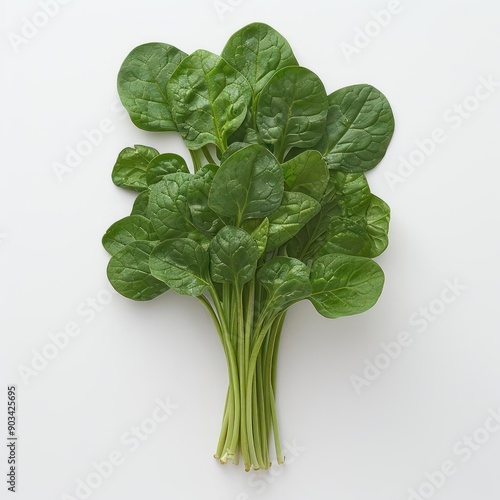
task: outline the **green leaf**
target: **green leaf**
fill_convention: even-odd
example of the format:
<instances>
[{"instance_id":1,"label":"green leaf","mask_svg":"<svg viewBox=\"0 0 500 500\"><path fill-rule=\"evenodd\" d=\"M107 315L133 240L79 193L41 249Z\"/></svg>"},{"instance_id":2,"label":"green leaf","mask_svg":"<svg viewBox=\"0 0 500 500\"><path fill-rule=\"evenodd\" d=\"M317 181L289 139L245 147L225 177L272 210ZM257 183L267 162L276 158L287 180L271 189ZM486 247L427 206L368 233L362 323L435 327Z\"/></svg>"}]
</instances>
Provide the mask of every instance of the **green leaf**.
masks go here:
<instances>
[{"instance_id":1,"label":"green leaf","mask_svg":"<svg viewBox=\"0 0 500 500\"><path fill-rule=\"evenodd\" d=\"M127 147L120 152L117 159L112 172L112 180L116 186L136 191L142 191L148 188L146 177L146 170L150 161L159 154L157 150L150 147L137 145L133 148Z\"/></svg>"},{"instance_id":2,"label":"green leaf","mask_svg":"<svg viewBox=\"0 0 500 500\"><path fill-rule=\"evenodd\" d=\"M317 200L320 200L327 186L329 179L329 172L326 163L319 152L312 150L307 150L291 159L282 165L284 173L285 187L286 191L301 192L312 197Z\"/></svg>"},{"instance_id":3,"label":"green leaf","mask_svg":"<svg viewBox=\"0 0 500 500\"><path fill-rule=\"evenodd\" d=\"M146 179L148 186L150 186L160 181L165 175L178 172L190 173L187 165L184 159L179 155L172 153L165 153L157 156L150 161L147 167L146 174Z\"/></svg>"},{"instance_id":4,"label":"green leaf","mask_svg":"<svg viewBox=\"0 0 500 500\"><path fill-rule=\"evenodd\" d=\"M279 69L288 66L293 66L298 64L286 39L270 26L262 23L253 23L244 27L232 35L224 48L221 55L229 64L242 73L249 82L255 95L259 93L273 74Z\"/></svg>"},{"instance_id":5,"label":"green leaf","mask_svg":"<svg viewBox=\"0 0 500 500\"><path fill-rule=\"evenodd\" d=\"M193 224L192 219L187 200L187 192L192 175L181 172L180 173L168 174L164 176L162 180L155 184L151 188L150 197L148 207L148 215L156 232L161 240L165 240L171 238L177 238L192 237L199 240L202 235Z\"/></svg>"},{"instance_id":6,"label":"green leaf","mask_svg":"<svg viewBox=\"0 0 500 500\"><path fill-rule=\"evenodd\" d=\"M188 238L176 238L163 242L156 246L151 254L150 261L150 265L153 276L167 284L172 289L181 294L194 296L198 296L202 294L210 284L208 272L209 260L207 251L198 243Z\"/></svg>"},{"instance_id":7,"label":"green leaf","mask_svg":"<svg viewBox=\"0 0 500 500\"><path fill-rule=\"evenodd\" d=\"M134 48L123 62L118 75L118 92L123 105L127 110L134 124L139 128L150 131L176 131L176 126L172 118L171 112L166 93L166 86L173 72L180 62L186 57L185 53L173 46L162 43L148 43Z\"/></svg>"},{"instance_id":8,"label":"green leaf","mask_svg":"<svg viewBox=\"0 0 500 500\"><path fill-rule=\"evenodd\" d=\"M212 240L209 247L210 261L210 272L213 281L219 283L232 283L240 287L253 278L255 274L259 252L257 244L253 238L244 230L233 226L224 226Z\"/></svg>"},{"instance_id":9,"label":"green leaf","mask_svg":"<svg viewBox=\"0 0 500 500\"><path fill-rule=\"evenodd\" d=\"M270 252L278 248L295 236L304 225L318 213L321 207L319 203L313 198L303 193L297 192L284 192L281 204L276 211L269 215L269 226L267 246L266 251Z\"/></svg>"},{"instance_id":10,"label":"green leaf","mask_svg":"<svg viewBox=\"0 0 500 500\"><path fill-rule=\"evenodd\" d=\"M146 189L138 194L138 195L134 201L133 207L130 215L141 215L145 216L147 213L147 208L149 201L149 189Z\"/></svg>"},{"instance_id":11,"label":"green leaf","mask_svg":"<svg viewBox=\"0 0 500 500\"><path fill-rule=\"evenodd\" d=\"M322 82L315 74L306 68L295 66L291 66L282 69L275 73L263 89L258 98L257 103L256 121L258 130L263 139L266 143L274 145L274 153L281 162L289 148L294 147L304 148L314 146L324 133L328 108L328 99Z\"/></svg>"},{"instance_id":12,"label":"green leaf","mask_svg":"<svg viewBox=\"0 0 500 500\"><path fill-rule=\"evenodd\" d=\"M112 255L116 253L132 242L140 240L156 241L158 239L151 223L148 219L140 215L130 215L112 224L106 232L102 239L102 243L105 249Z\"/></svg>"},{"instance_id":13,"label":"green leaf","mask_svg":"<svg viewBox=\"0 0 500 500\"><path fill-rule=\"evenodd\" d=\"M380 267L372 260L368 258L338 254L330 254L321 257L314 261L311 270L311 276L312 292L309 298L318 312L325 317L334 318L361 313L372 307L376 302L381 294L384 282L384 274Z\"/></svg>"},{"instance_id":14,"label":"green leaf","mask_svg":"<svg viewBox=\"0 0 500 500\"><path fill-rule=\"evenodd\" d=\"M131 243L113 255L109 262L107 269L108 278L114 289L122 295L133 300L144 301L150 300L158 296L168 290L168 286L151 275L149 264L149 257L156 243L149 241L136 241Z\"/></svg>"},{"instance_id":15,"label":"green leaf","mask_svg":"<svg viewBox=\"0 0 500 500\"><path fill-rule=\"evenodd\" d=\"M229 217L238 224L248 218L264 218L275 210L280 204L283 193L283 170L273 155L263 147L259 145L250 145L232 154L220 167L213 180L209 195L209 205L215 212L224 217Z\"/></svg>"},{"instance_id":16,"label":"green leaf","mask_svg":"<svg viewBox=\"0 0 500 500\"><path fill-rule=\"evenodd\" d=\"M352 213L349 215L333 217L328 229L326 241L318 251L318 255L324 255L330 253L341 253L369 257L373 258L381 254L386 248L388 244L388 231L390 215L390 211L388 205L379 198L370 194L368 207L362 212Z\"/></svg>"},{"instance_id":17,"label":"green leaf","mask_svg":"<svg viewBox=\"0 0 500 500\"><path fill-rule=\"evenodd\" d=\"M209 193L213 179L218 169L216 165L207 164L200 169L195 175L191 176L189 184L187 188L187 200L194 225L205 234L209 235L213 235L224 226L224 223L212 209L208 206Z\"/></svg>"},{"instance_id":18,"label":"green leaf","mask_svg":"<svg viewBox=\"0 0 500 500\"><path fill-rule=\"evenodd\" d=\"M269 224L269 219L266 217L251 233L252 238L254 239L257 244L259 255L259 259L263 255L266 249L267 244L268 240ZM255 218L251 220L256 220Z\"/></svg>"},{"instance_id":19,"label":"green leaf","mask_svg":"<svg viewBox=\"0 0 500 500\"><path fill-rule=\"evenodd\" d=\"M343 88L333 93L328 97L329 105L326 132L315 148L324 154L326 162L331 169L353 172L363 172L374 168L381 160L385 154L394 130L394 117L390 106L385 96L375 88L369 85L361 84Z\"/></svg>"},{"instance_id":20,"label":"green leaf","mask_svg":"<svg viewBox=\"0 0 500 500\"><path fill-rule=\"evenodd\" d=\"M369 205L371 195L365 175L361 173L348 173L337 171L330 171L329 182L321 200L321 210L311 221L307 223L287 245L287 255L306 261L327 253L345 252L339 247L327 247L327 240L340 233L346 219L350 221L349 224L359 221ZM360 255L364 255L363 251L365 239L359 237L359 227L354 232L350 232L348 237L353 238L350 243L346 241L346 245L352 244L356 252L361 251Z\"/></svg>"},{"instance_id":21,"label":"green leaf","mask_svg":"<svg viewBox=\"0 0 500 500\"><path fill-rule=\"evenodd\" d=\"M223 151L227 148L227 138L238 128L245 118L251 97L251 89L246 79L236 70L220 57L205 50L197 50L181 62L172 76L167 86L167 94L172 107L173 116L179 131L189 149L198 149L208 144L214 144Z\"/></svg>"},{"instance_id":22,"label":"green leaf","mask_svg":"<svg viewBox=\"0 0 500 500\"><path fill-rule=\"evenodd\" d=\"M323 205L327 203L334 202L339 206L339 210L346 213L358 212L367 208L370 201L371 192L365 175L362 173L349 173L331 170L329 182L322 200Z\"/></svg>"},{"instance_id":23,"label":"green leaf","mask_svg":"<svg viewBox=\"0 0 500 500\"><path fill-rule=\"evenodd\" d=\"M262 283L267 292L266 300L270 309L283 309L289 306L293 303L308 297L312 290L310 279L310 273L308 267L300 261L294 258L279 256L267 261L260 269L257 275L258 280Z\"/></svg>"}]
</instances>

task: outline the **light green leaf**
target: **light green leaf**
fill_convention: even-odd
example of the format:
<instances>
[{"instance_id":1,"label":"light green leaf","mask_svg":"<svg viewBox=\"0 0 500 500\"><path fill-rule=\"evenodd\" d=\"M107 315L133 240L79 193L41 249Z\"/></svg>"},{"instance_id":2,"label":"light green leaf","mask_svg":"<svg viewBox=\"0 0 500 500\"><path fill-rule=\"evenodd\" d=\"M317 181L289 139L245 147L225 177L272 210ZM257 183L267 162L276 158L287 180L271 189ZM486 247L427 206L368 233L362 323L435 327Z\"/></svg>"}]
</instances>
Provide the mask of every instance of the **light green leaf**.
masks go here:
<instances>
[{"instance_id":1,"label":"light green leaf","mask_svg":"<svg viewBox=\"0 0 500 500\"><path fill-rule=\"evenodd\" d=\"M267 291L266 301L271 309L283 309L289 306L293 303L308 297L312 290L310 279L310 273L308 268L305 264L298 260L290 257L279 256L267 261L259 270L257 277Z\"/></svg>"},{"instance_id":2,"label":"light green leaf","mask_svg":"<svg viewBox=\"0 0 500 500\"><path fill-rule=\"evenodd\" d=\"M229 217L238 224L248 218L263 218L270 214L279 206L283 193L283 170L273 155L263 147L259 145L250 145L232 154L220 167L213 180L209 195L209 206L222 217Z\"/></svg>"},{"instance_id":3,"label":"light green leaf","mask_svg":"<svg viewBox=\"0 0 500 500\"><path fill-rule=\"evenodd\" d=\"M368 258L338 254L330 254L321 257L314 261L311 270L311 276L312 292L309 298L318 312L325 317L334 318L361 313L372 307L376 302L381 294L384 282L384 274L380 267L372 260Z\"/></svg>"},{"instance_id":4,"label":"light green leaf","mask_svg":"<svg viewBox=\"0 0 500 500\"><path fill-rule=\"evenodd\" d=\"M158 182L167 174L179 172L190 173L187 165L184 159L179 155L172 153L165 153L157 156L150 161L147 167L146 174L146 179L148 186L150 186Z\"/></svg>"},{"instance_id":5,"label":"light green leaf","mask_svg":"<svg viewBox=\"0 0 500 500\"><path fill-rule=\"evenodd\" d=\"M291 159L282 165L284 173L285 189L289 191L300 192L310 196L319 201L326 189L329 179L329 172L326 164L320 153L314 150L307 150Z\"/></svg>"},{"instance_id":6,"label":"light green leaf","mask_svg":"<svg viewBox=\"0 0 500 500\"><path fill-rule=\"evenodd\" d=\"M327 123L325 134L315 148L324 154L328 166L332 169L353 172L363 172L374 168L384 156L394 131L394 117L389 103L384 95L371 85L360 84L343 88L331 94L328 98L329 103Z\"/></svg>"},{"instance_id":7,"label":"light green leaf","mask_svg":"<svg viewBox=\"0 0 500 500\"><path fill-rule=\"evenodd\" d=\"M208 272L209 260L207 251L198 243L188 238L176 238L163 242L156 246L151 254L150 261L150 266L153 276L167 284L172 289L181 294L195 296L201 295L206 289L210 283Z\"/></svg>"},{"instance_id":8,"label":"light green leaf","mask_svg":"<svg viewBox=\"0 0 500 500\"><path fill-rule=\"evenodd\" d=\"M278 248L295 236L303 226L317 214L321 208L319 202L304 193L298 192L284 192L281 204L276 211L269 215L269 226L267 246L266 251L270 252Z\"/></svg>"},{"instance_id":9,"label":"light green leaf","mask_svg":"<svg viewBox=\"0 0 500 500\"><path fill-rule=\"evenodd\" d=\"M118 75L118 90L122 103L129 113L132 121L139 128L150 131L176 131L176 126L172 119L170 107L166 94L166 85L175 69L182 59L186 57L185 53L173 46L162 43L148 43L137 47L125 58Z\"/></svg>"},{"instance_id":10,"label":"light green leaf","mask_svg":"<svg viewBox=\"0 0 500 500\"><path fill-rule=\"evenodd\" d=\"M150 300L158 296L168 290L168 286L151 275L149 264L149 257L156 243L149 241L136 241L131 243L113 255L109 262L107 269L108 278L114 289L122 295L133 300L144 301Z\"/></svg>"},{"instance_id":11,"label":"light green leaf","mask_svg":"<svg viewBox=\"0 0 500 500\"><path fill-rule=\"evenodd\" d=\"M132 242L140 240L156 241L158 238L149 219L140 215L130 215L112 224L106 232L102 239L102 243L105 249L112 255L116 253Z\"/></svg>"},{"instance_id":12,"label":"light green leaf","mask_svg":"<svg viewBox=\"0 0 500 500\"><path fill-rule=\"evenodd\" d=\"M274 146L274 153L281 162L289 148L294 147L304 148L314 146L324 133L328 108L328 99L322 82L315 74L306 68L295 66L291 66L281 69L273 75L259 95L256 108L256 120L258 131L265 142Z\"/></svg>"},{"instance_id":13,"label":"light green leaf","mask_svg":"<svg viewBox=\"0 0 500 500\"><path fill-rule=\"evenodd\" d=\"M146 179L146 170L149 163L153 158L159 155L157 150L150 147L138 145L133 148L127 147L120 152L117 159L112 172L112 179L115 185L123 188L141 192L148 187Z\"/></svg>"},{"instance_id":14,"label":"light green leaf","mask_svg":"<svg viewBox=\"0 0 500 500\"><path fill-rule=\"evenodd\" d=\"M223 151L227 148L227 139L240 125L244 120L251 97L251 89L249 84L243 76L219 56L204 50L197 50L181 62L175 71L167 85L167 94L172 107L173 116L179 131L189 149L198 149L207 144L214 144Z\"/></svg>"},{"instance_id":15,"label":"light green leaf","mask_svg":"<svg viewBox=\"0 0 500 500\"><path fill-rule=\"evenodd\" d=\"M259 252L257 244L253 238L244 230L233 226L226 226L220 230L210 243L209 249L210 259L210 272L213 281L219 283L232 283L240 287L253 278L256 270L257 261L259 257Z\"/></svg>"}]
</instances>

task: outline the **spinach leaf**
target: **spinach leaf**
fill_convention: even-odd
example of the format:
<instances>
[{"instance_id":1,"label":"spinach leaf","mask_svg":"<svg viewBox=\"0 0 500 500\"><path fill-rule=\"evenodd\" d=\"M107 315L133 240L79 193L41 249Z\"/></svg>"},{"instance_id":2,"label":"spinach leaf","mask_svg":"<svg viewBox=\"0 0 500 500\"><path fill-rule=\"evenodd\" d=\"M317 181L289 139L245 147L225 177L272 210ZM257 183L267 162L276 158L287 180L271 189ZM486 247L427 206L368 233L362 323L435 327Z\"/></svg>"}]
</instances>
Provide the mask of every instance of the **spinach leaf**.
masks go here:
<instances>
[{"instance_id":1,"label":"spinach leaf","mask_svg":"<svg viewBox=\"0 0 500 500\"><path fill-rule=\"evenodd\" d=\"M150 161L154 158L159 155L157 150L150 147L137 145L133 148L127 147L120 152L117 159L112 172L112 180L116 186L136 191L142 191L148 188L146 177L146 170Z\"/></svg>"},{"instance_id":2,"label":"spinach leaf","mask_svg":"<svg viewBox=\"0 0 500 500\"><path fill-rule=\"evenodd\" d=\"M210 284L208 272L208 253L202 246L192 239L184 238L176 238L163 242L156 246L152 252L149 261L152 275L159 280L165 283L172 289L181 294L195 296L201 295Z\"/></svg>"},{"instance_id":3,"label":"spinach leaf","mask_svg":"<svg viewBox=\"0 0 500 500\"><path fill-rule=\"evenodd\" d=\"M338 254L330 254L321 257L314 261L311 270L311 279L312 291L309 299L320 314L329 318L334 318L361 313L367 310L375 304L381 293L384 282L384 274L380 267L372 260L368 258Z\"/></svg>"},{"instance_id":4,"label":"spinach leaf","mask_svg":"<svg viewBox=\"0 0 500 500\"><path fill-rule=\"evenodd\" d=\"M153 299L168 290L168 286L151 275L149 264L149 257L156 243L149 241L134 241L123 248L111 257L107 269L107 276L114 289L122 295L128 298L139 301L145 301Z\"/></svg>"},{"instance_id":5,"label":"spinach leaf","mask_svg":"<svg viewBox=\"0 0 500 500\"><path fill-rule=\"evenodd\" d=\"M329 172L327 166L320 153L314 150L307 150L291 159L282 165L284 172L285 189L290 191L303 193L312 197L317 200L320 200L325 191L329 181Z\"/></svg>"},{"instance_id":6,"label":"spinach leaf","mask_svg":"<svg viewBox=\"0 0 500 500\"><path fill-rule=\"evenodd\" d=\"M287 66L294 66L298 64L290 46L284 37L271 27L263 23L252 23L239 30L231 36L221 54L224 59L236 69L241 72L249 82L253 90L253 95L256 96L262 89L270 78L277 70Z\"/></svg>"},{"instance_id":7,"label":"spinach leaf","mask_svg":"<svg viewBox=\"0 0 500 500\"><path fill-rule=\"evenodd\" d=\"M189 170L185 161L181 156L173 153L163 153L165 154L160 154L152 159L149 163L146 170L146 181L149 187L150 186L158 182L167 174L179 172L189 173Z\"/></svg>"},{"instance_id":8,"label":"spinach leaf","mask_svg":"<svg viewBox=\"0 0 500 500\"><path fill-rule=\"evenodd\" d=\"M134 202L132 210L130 215L141 215L146 216L147 212L147 208L149 201L149 189L146 189L138 194Z\"/></svg>"},{"instance_id":9,"label":"spinach leaf","mask_svg":"<svg viewBox=\"0 0 500 500\"><path fill-rule=\"evenodd\" d=\"M187 189L187 200L194 225L206 235L213 235L224 226L224 222L217 215L209 206L209 192L215 175L218 169L217 165L207 164L200 169L195 175L191 176Z\"/></svg>"},{"instance_id":10,"label":"spinach leaf","mask_svg":"<svg viewBox=\"0 0 500 500\"><path fill-rule=\"evenodd\" d=\"M229 217L237 225L247 218L264 218L275 210L280 204L283 193L283 172L281 166L273 155L260 145L251 145L237 151L222 163L213 180L209 195L209 206L218 214L223 217Z\"/></svg>"},{"instance_id":11,"label":"spinach leaf","mask_svg":"<svg viewBox=\"0 0 500 500\"><path fill-rule=\"evenodd\" d=\"M394 117L390 106L385 96L375 88L369 85L360 84L343 88L329 95L328 100L329 104L326 131L320 142L316 146L319 151L323 153L329 168L350 172L363 172L371 169L377 165L385 154L394 131Z\"/></svg>"},{"instance_id":12,"label":"spinach leaf","mask_svg":"<svg viewBox=\"0 0 500 500\"><path fill-rule=\"evenodd\" d=\"M218 232L211 242L209 247L210 261L210 272L213 281L219 283L231 283L240 287L252 279L255 274L259 252L257 244L251 236L245 230L232 226L226 226Z\"/></svg>"},{"instance_id":13,"label":"spinach leaf","mask_svg":"<svg viewBox=\"0 0 500 500\"><path fill-rule=\"evenodd\" d=\"M290 66L279 70L270 79L259 95L256 107L256 123L259 132L265 142L274 146L274 153L281 162L289 148L293 147L304 148L314 146L319 140L325 129L328 109L328 99L322 82L313 72L305 68L296 66Z\"/></svg>"},{"instance_id":14,"label":"spinach leaf","mask_svg":"<svg viewBox=\"0 0 500 500\"><path fill-rule=\"evenodd\" d=\"M116 253L132 242L142 240L156 241L158 238L149 219L140 215L130 215L112 224L103 237L102 242L105 249L112 255Z\"/></svg>"},{"instance_id":15,"label":"spinach leaf","mask_svg":"<svg viewBox=\"0 0 500 500\"><path fill-rule=\"evenodd\" d=\"M165 240L171 238L178 238L191 237L201 242L202 236L194 225L192 219L187 200L188 187L191 179L191 174L180 172L165 175L162 180L155 184L151 188L149 202L147 212L155 230L161 240Z\"/></svg>"},{"instance_id":16,"label":"spinach leaf","mask_svg":"<svg viewBox=\"0 0 500 500\"><path fill-rule=\"evenodd\" d=\"M167 85L167 95L171 104L174 120L181 135L189 149L198 149L208 144L215 144L222 152L226 149L228 136L236 130L244 120L251 97L251 89L246 79L223 59L219 56L204 50L197 50L182 61L174 72Z\"/></svg>"},{"instance_id":17,"label":"spinach leaf","mask_svg":"<svg viewBox=\"0 0 500 500\"><path fill-rule=\"evenodd\" d=\"M310 273L308 268L305 264L298 260L290 257L278 256L266 262L257 273L257 277L267 291L266 301L270 309L283 309L289 306L293 303L306 298L311 294L312 290L310 279Z\"/></svg>"},{"instance_id":18,"label":"spinach leaf","mask_svg":"<svg viewBox=\"0 0 500 500\"><path fill-rule=\"evenodd\" d=\"M303 193L297 192L284 192L281 204L276 211L269 215L269 226L267 246L266 251L269 252L273 251L287 242L311 219L318 213L321 207L319 203L313 198Z\"/></svg>"},{"instance_id":19,"label":"spinach leaf","mask_svg":"<svg viewBox=\"0 0 500 500\"><path fill-rule=\"evenodd\" d=\"M186 57L185 53L173 46L163 43L147 43L133 49L123 62L118 75L118 91L122 103L129 113L132 121L139 128L150 131L176 131L176 126L172 119L170 107L166 94L166 85L178 64Z\"/></svg>"}]
</instances>

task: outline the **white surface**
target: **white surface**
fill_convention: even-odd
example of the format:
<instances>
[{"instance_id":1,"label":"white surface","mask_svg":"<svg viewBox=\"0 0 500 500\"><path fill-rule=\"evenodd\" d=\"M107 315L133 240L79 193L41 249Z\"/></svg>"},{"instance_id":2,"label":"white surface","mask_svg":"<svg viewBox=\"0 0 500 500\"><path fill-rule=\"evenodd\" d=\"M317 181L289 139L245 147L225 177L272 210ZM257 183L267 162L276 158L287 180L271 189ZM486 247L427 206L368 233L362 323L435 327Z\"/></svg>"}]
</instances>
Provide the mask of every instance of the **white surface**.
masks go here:
<instances>
[{"instance_id":1,"label":"white surface","mask_svg":"<svg viewBox=\"0 0 500 500\"><path fill-rule=\"evenodd\" d=\"M500 5L497 1L401 1L401 10L349 63L340 48L373 18L371 11L387 8L388 2L221 0L69 1L34 37L14 51L8 33L19 34L25 18L32 19L41 8L36 1L2 0L1 62L2 156L0 199L2 334L0 404L5 416L6 385L18 384L19 500L52 500L75 494L76 478L86 478L93 470L92 462L104 460L117 449L125 461L92 494L92 499L201 498L222 500L277 499L405 500L427 480L425 475L451 460L457 469L435 493L424 485L421 498L497 500L500 495L500 433L478 431L500 403L499 265L498 199L500 87L495 90L456 129L447 110L473 95L481 76L499 81ZM99 241L109 224L128 213L133 197L113 186L109 173L120 149L138 142L185 154L181 141L137 130L118 107L114 80L122 60L134 46L149 41L167 41L189 52L199 47L219 52L232 32L257 19L272 25L288 39L301 63L318 73L330 91L352 83L369 82L387 94L394 110L398 126L386 158L369 176L373 191L392 206L391 245L379 261L386 274L386 287L378 304L366 314L334 321L321 318L307 302L290 310L280 354L278 406L283 441L299 444L301 451L288 452L288 464L269 473L244 473L241 467L221 466L211 457L218 437L226 386L225 360L208 316L196 300L169 294L150 303L134 303L112 293L112 300L92 319L84 302L110 287L105 276L107 256ZM26 385L17 373L19 365L31 365L32 349L41 350L71 320L81 326L81 333ZM105 118L112 122L113 131L60 183L51 165L64 161L68 147L74 147ZM366 358L371 361L404 330L414 342L358 395L351 381L352 375L362 376ZM400 155L406 156L437 127L443 129L447 139L409 176L392 190L385 176L397 171ZM121 439L122 434L154 413L157 397L180 405L134 453ZM448 279L468 287L431 322L410 316L440 297ZM485 441L469 460L458 441L472 434ZM5 471L6 456L1 451L0 470ZM9 499L3 479L0 497Z\"/></svg>"}]
</instances>

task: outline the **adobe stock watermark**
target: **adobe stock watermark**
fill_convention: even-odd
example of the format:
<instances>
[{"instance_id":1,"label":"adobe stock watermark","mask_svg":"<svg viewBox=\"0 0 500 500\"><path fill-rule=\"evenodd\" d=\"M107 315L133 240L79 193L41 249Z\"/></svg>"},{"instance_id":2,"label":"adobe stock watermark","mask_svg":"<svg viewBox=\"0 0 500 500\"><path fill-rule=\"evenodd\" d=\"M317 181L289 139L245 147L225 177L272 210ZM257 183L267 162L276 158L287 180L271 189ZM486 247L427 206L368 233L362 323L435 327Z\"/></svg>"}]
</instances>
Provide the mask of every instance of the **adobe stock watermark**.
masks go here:
<instances>
[{"instance_id":1,"label":"adobe stock watermark","mask_svg":"<svg viewBox=\"0 0 500 500\"><path fill-rule=\"evenodd\" d=\"M127 458L131 454L136 452L141 446L145 442L157 431L161 424L168 420L179 407L179 405L172 403L168 397L164 400L158 398L154 401L156 405L150 415L141 420L137 425L133 425L122 433L120 437L120 446L111 451L103 460L91 462L91 472L81 477L75 479L75 486L73 492L70 494L65 493L61 495L60 500L85 500L91 497L94 492L107 480L111 477L117 468L124 464Z\"/></svg>"},{"instance_id":2,"label":"adobe stock watermark","mask_svg":"<svg viewBox=\"0 0 500 500\"><path fill-rule=\"evenodd\" d=\"M399 0L390 0L384 8L378 11L371 11L371 19L365 23L362 27L357 26L351 43L343 42L339 45L347 62L351 63L353 56L358 55L373 42L372 41L380 35L384 29L390 25L394 17L402 12L403 6Z\"/></svg>"},{"instance_id":3,"label":"adobe stock watermark","mask_svg":"<svg viewBox=\"0 0 500 500\"><path fill-rule=\"evenodd\" d=\"M17 369L20 377L24 384L28 385L32 377L37 377L61 352L67 348L74 338L78 337L84 331L84 325L91 324L113 299L113 295L109 289L104 288L100 290L93 297L88 297L77 305L75 309L75 313L76 319L68 322L58 331L48 334L49 341L44 344L40 349L33 349L31 352L31 361L27 364L20 364Z\"/></svg>"},{"instance_id":4,"label":"adobe stock watermark","mask_svg":"<svg viewBox=\"0 0 500 500\"><path fill-rule=\"evenodd\" d=\"M414 141L416 147L407 154L398 156L398 163L395 171L388 171L384 173L387 183L393 192L398 185L402 184L410 177L414 174L417 168L422 166L428 158L432 156L440 145L447 141L451 132L460 128L479 108L481 103L489 99L495 92L500 85L500 81L495 80L493 76L489 75L488 77L479 76L477 84L473 92L465 97L461 102L455 103L442 114L442 119L446 126L438 127L434 128L426 137Z\"/></svg>"},{"instance_id":5,"label":"adobe stock watermark","mask_svg":"<svg viewBox=\"0 0 500 500\"><path fill-rule=\"evenodd\" d=\"M409 328L398 333L398 335L389 342L380 344L381 351L372 359L365 358L363 361L364 365L361 375L350 375L350 381L356 393L360 395L364 387L370 387L392 364L396 360L400 357L405 349L412 345L415 339L415 334L425 332L429 327L433 323L444 313L448 306L456 301L468 287L460 282L457 277L451 281L446 279L443 287L438 297L432 299L425 305L420 307L408 317L408 322Z\"/></svg>"},{"instance_id":6,"label":"adobe stock watermark","mask_svg":"<svg viewBox=\"0 0 500 500\"><path fill-rule=\"evenodd\" d=\"M261 495L284 473L286 468L295 462L306 449L305 447L298 444L296 439L294 439L290 442L285 440L282 447L285 457L285 463L278 466L273 465L273 466L266 470L258 470L260 471L251 470L247 481L248 485L253 489L256 495ZM241 492L236 495L235 500L251 500L252 496L245 492Z\"/></svg>"},{"instance_id":7,"label":"adobe stock watermark","mask_svg":"<svg viewBox=\"0 0 500 500\"><path fill-rule=\"evenodd\" d=\"M38 5L38 10L28 17L23 17L21 20L21 25L18 32L9 32L7 36L12 48L15 53L19 52L20 48L28 44L31 40L37 36L40 31L48 25L49 21L58 15L61 10L61 7L68 4L73 0L39 0Z\"/></svg>"},{"instance_id":8,"label":"adobe stock watermark","mask_svg":"<svg viewBox=\"0 0 500 500\"><path fill-rule=\"evenodd\" d=\"M215 11L219 19L222 21L225 19L226 15L231 13L238 7L242 4L244 0L213 0L213 6Z\"/></svg>"},{"instance_id":9,"label":"adobe stock watermark","mask_svg":"<svg viewBox=\"0 0 500 500\"><path fill-rule=\"evenodd\" d=\"M445 486L449 479L458 472L462 464L468 463L475 455L479 451L490 441L494 435L500 431L500 405L498 408L488 408L488 415L480 426L474 429L471 433L465 434L452 445L451 452L454 458L444 460L436 470L428 471L424 474L425 479L415 488L408 489L408 500L426 500L431 498L440 490Z\"/></svg>"},{"instance_id":10,"label":"adobe stock watermark","mask_svg":"<svg viewBox=\"0 0 500 500\"><path fill-rule=\"evenodd\" d=\"M102 118L97 127L82 131L82 138L76 144L66 147L66 154L64 159L64 163L60 162L52 162L52 168L54 173L59 182L63 182L64 176L72 172L83 162L85 158L91 155L95 149L103 143L105 136L115 130L115 126L110 118Z\"/></svg>"}]
</instances>

